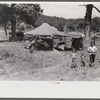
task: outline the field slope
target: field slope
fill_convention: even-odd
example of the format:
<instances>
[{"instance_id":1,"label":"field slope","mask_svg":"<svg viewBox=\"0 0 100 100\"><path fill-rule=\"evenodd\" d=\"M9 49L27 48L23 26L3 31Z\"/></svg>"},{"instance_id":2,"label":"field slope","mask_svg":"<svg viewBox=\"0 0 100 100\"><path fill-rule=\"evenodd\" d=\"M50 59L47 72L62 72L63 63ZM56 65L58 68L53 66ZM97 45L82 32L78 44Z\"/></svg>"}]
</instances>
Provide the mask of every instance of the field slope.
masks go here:
<instances>
[{"instance_id":1,"label":"field slope","mask_svg":"<svg viewBox=\"0 0 100 100\"><path fill-rule=\"evenodd\" d=\"M71 59L70 54L71 56L71 51L67 51L63 52L63 51L58 52L46 51L36 51L35 53L31 54L30 54L29 50L24 49L24 43L14 42L3 42L1 43L0 44L0 80L5 80L3 81L9 80L14 81L19 80L23 81L27 80L42 81L92 81L96 80L96 81L100 80L100 66L99 62L100 62L99 56L99 52L100 48L98 44L98 47L97 45L98 51L96 58L95 66L90 68L88 65L89 60L88 59L89 54L85 51L84 52L86 56L85 61L86 59L86 67L80 67L79 57L81 52L79 50L78 52L78 56L77 63L78 67L74 69L71 68Z\"/></svg>"}]
</instances>

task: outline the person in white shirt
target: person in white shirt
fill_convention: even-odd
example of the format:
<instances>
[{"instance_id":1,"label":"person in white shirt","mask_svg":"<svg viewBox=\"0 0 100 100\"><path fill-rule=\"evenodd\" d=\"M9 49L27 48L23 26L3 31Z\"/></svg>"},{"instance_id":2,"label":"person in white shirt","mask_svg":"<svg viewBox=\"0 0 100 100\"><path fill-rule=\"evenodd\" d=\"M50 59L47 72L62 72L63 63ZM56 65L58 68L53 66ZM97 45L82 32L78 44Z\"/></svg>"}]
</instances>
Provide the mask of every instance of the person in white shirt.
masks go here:
<instances>
[{"instance_id":1,"label":"person in white shirt","mask_svg":"<svg viewBox=\"0 0 100 100\"><path fill-rule=\"evenodd\" d=\"M95 61L95 56L97 51L97 47L93 45L95 44L92 42L91 42L89 47L88 48L88 52L90 55L90 65L92 68L92 65Z\"/></svg>"}]
</instances>

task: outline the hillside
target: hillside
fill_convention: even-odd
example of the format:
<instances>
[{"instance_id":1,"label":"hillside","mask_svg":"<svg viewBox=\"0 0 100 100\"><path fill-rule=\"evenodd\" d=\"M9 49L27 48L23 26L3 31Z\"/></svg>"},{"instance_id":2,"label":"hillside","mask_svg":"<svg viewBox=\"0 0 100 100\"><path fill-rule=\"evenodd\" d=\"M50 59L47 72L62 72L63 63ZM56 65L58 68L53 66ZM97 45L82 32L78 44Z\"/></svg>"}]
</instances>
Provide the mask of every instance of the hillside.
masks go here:
<instances>
[{"instance_id":1,"label":"hillside","mask_svg":"<svg viewBox=\"0 0 100 100\"><path fill-rule=\"evenodd\" d=\"M26 23L26 27L29 28L33 29L43 24L43 23L47 23L51 25L52 26L53 26L59 30L60 31L71 31L69 30L78 31L84 31L85 25L85 19L80 18L76 19L67 19L60 17L53 16L52 18L52 16L42 15L35 21L35 22L34 26L30 25ZM91 31L95 32L99 32L100 30L100 17L94 17L96 18L92 18L91 27ZM8 21L7 29L10 29L11 27L10 21L9 23ZM0 24L0 27L2 27L2 24ZM16 26L18 23L17 21Z\"/></svg>"},{"instance_id":2,"label":"hillside","mask_svg":"<svg viewBox=\"0 0 100 100\"><path fill-rule=\"evenodd\" d=\"M51 16L41 15L40 19L39 17L38 20L36 22L36 27L40 26L42 23L47 23L51 25L52 26L56 27L59 31L63 31L64 27L66 23L66 19L57 17L56 16L52 17Z\"/></svg>"},{"instance_id":3,"label":"hillside","mask_svg":"<svg viewBox=\"0 0 100 100\"><path fill-rule=\"evenodd\" d=\"M85 67L81 67L80 64L80 60L79 58L81 53L82 52L78 51L77 68L73 69L72 67L71 69L71 51L66 52L60 51L62 52L50 51L36 51L35 53L31 54L30 54L29 50L24 49L24 43L12 42L10 42L0 43L0 80L16 80L25 81L29 80L40 81L93 81L100 80L100 66L99 68L100 62L100 58L99 53L100 49L99 42L100 44L99 40L96 44L98 51L96 58L95 66L94 67L90 67L88 66L89 62L88 54L86 50L84 51L83 51L86 57L85 59L86 65Z\"/></svg>"},{"instance_id":4,"label":"hillside","mask_svg":"<svg viewBox=\"0 0 100 100\"><path fill-rule=\"evenodd\" d=\"M36 27L40 26L42 23L46 23L50 24L50 25L55 27L60 31L67 31L68 29L68 31L72 29L72 30L77 31L84 31L85 23L85 19L80 18L76 19L67 19L60 17L60 18L55 16L51 17L52 16L41 15L41 17L39 17L35 23ZM94 31L98 32L100 29L100 18L98 17L94 17L96 18L92 18L91 26L91 30Z\"/></svg>"}]
</instances>

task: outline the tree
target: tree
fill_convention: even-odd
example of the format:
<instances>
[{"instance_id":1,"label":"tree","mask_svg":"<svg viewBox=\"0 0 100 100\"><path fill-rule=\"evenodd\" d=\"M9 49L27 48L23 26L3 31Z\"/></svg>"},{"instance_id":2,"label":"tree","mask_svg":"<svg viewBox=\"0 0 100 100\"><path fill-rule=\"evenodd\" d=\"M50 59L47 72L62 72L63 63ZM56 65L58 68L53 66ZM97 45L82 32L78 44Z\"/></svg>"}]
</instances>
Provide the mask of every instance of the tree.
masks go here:
<instances>
[{"instance_id":1,"label":"tree","mask_svg":"<svg viewBox=\"0 0 100 100\"><path fill-rule=\"evenodd\" d=\"M39 16L40 16L43 11L40 6L39 4L13 4L9 5L5 4L0 4L0 17L3 23L5 23L6 26L7 24L7 22L10 21L11 23L11 36L12 34L11 40L14 41L16 40L16 33L15 35L16 31L16 21L19 19L25 21L25 22L34 26L35 24L35 22Z\"/></svg>"},{"instance_id":2,"label":"tree","mask_svg":"<svg viewBox=\"0 0 100 100\"><path fill-rule=\"evenodd\" d=\"M91 30L97 32L99 32L100 30L100 18L96 17L95 16L92 20L91 25Z\"/></svg>"},{"instance_id":3,"label":"tree","mask_svg":"<svg viewBox=\"0 0 100 100\"><path fill-rule=\"evenodd\" d=\"M16 5L14 6L16 10L16 14L20 16L18 17L22 20L23 20L28 24L30 24L34 26L35 25L35 21L40 17L41 13L43 13L43 11L40 6L39 4L18 4L20 5Z\"/></svg>"},{"instance_id":4,"label":"tree","mask_svg":"<svg viewBox=\"0 0 100 100\"><path fill-rule=\"evenodd\" d=\"M47 23L52 26L53 26L59 30L59 31L63 31L64 29L64 27L66 23L66 19L60 17L52 16L54 17L43 15L42 16L38 18L35 24L36 24L36 28L37 27L43 24L43 23Z\"/></svg>"},{"instance_id":5,"label":"tree","mask_svg":"<svg viewBox=\"0 0 100 100\"><path fill-rule=\"evenodd\" d=\"M10 14L9 9L10 11L9 6L10 5L4 4L0 4L0 22L3 26L6 34L7 35L6 27L7 23L10 19L10 15L9 17Z\"/></svg>"},{"instance_id":6,"label":"tree","mask_svg":"<svg viewBox=\"0 0 100 100\"><path fill-rule=\"evenodd\" d=\"M70 19L66 21L66 24L64 28L65 33L68 31L75 31L76 27L75 24L76 26L76 21L74 19Z\"/></svg>"},{"instance_id":7,"label":"tree","mask_svg":"<svg viewBox=\"0 0 100 100\"><path fill-rule=\"evenodd\" d=\"M90 29L91 31L91 24L92 16L92 12L93 8L96 9L100 14L100 10L92 4L89 4L85 5L86 9L85 20L85 34L86 40L90 40L91 34Z\"/></svg>"},{"instance_id":8,"label":"tree","mask_svg":"<svg viewBox=\"0 0 100 100\"><path fill-rule=\"evenodd\" d=\"M77 25L77 30L84 30L85 26L85 23L82 21L80 21Z\"/></svg>"}]
</instances>

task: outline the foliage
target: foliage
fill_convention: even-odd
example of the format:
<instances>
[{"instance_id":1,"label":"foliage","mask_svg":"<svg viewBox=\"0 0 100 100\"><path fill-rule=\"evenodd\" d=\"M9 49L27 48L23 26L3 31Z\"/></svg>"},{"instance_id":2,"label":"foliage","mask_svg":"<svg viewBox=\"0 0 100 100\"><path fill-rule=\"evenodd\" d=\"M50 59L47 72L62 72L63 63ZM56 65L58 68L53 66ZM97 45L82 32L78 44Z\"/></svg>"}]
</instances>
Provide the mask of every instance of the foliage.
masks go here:
<instances>
[{"instance_id":1,"label":"foliage","mask_svg":"<svg viewBox=\"0 0 100 100\"><path fill-rule=\"evenodd\" d=\"M94 31L99 32L100 30L100 18L99 17L95 17L92 19L91 26L91 30Z\"/></svg>"},{"instance_id":2,"label":"foliage","mask_svg":"<svg viewBox=\"0 0 100 100\"><path fill-rule=\"evenodd\" d=\"M43 11L40 7L40 5L36 4L20 4L18 5L18 4L13 7L16 9L16 15L18 15L18 19L24 20L26 23L34 26L34 24L38 17L40 17L40 16Z\"/></svg>"},{"instance_id":3,"label":"foliage","mask_svg":"<svg viewBox=\"0 0 100 100\"><path fill-rule=\"evenodd\" d=\"M80 21L77 25L77 30L84 30L85 24L85 22L84 21Z\"/></svg>"},{"instance_id":4,"label":"foliage","mask_svg":"<svg viewBox=\"0 0 100 100\"><path fill-rule=\"evenodd\" d=\"M65 30L66 31L84 31L85 25L85 20L83 19L69 19L66 21ZM99 32L100 30L100 18L98 17L94 17L91 22L91 31Z\"/></svg>"},{"instance_id":5,"label":"foliage","mask_svg":"<svg viewBox=\"0 0 100 100\"><path fill-rule=\"evenodd\" d=\"M53 16L54 17L43 15L39 18L38 17L38 21L37 19L35 26L36 24L36 27L40 26L41 24L46 23L50 24L50 25L55 27L56 28L60 31L63 31L64 29L64 27L66 23L66 19Z\"/></svg>"},{"instance_id":6,"label":"foliage","mask_svg":"<svg viewBox=\"0 0 100 100\"><path fill-rule=\"evenodd\" d=\"M66 22L66 24L64 30L65 32L70 31L80 31L84 29L84 20L82 19L68 19Z\"/></svg>"},{"instance_id":7,"label":"foliage","mask_svg":"<svg viewBox=\"0 0 100 100\"><path fill-rule=\"evenodd\" d=\"M2 24L8 21L9 19L10 12L8 11L10 10L8 5L6 4L0 4L0 23L2 23Z\"/></svg>"},{"instance_id":8,"label":"foliage","mask_svg":"<svg viewBox=\"0 0 100 100\"><path fill-rule=\"evenodd\" d=\"M13 19L14 13L18 21L19 19L22 20L26 21L26 23L33 25L34 25L36 19L40 16L43 11L40 6L41 5L35 4L10 4L12 5L4 4L0 4L0 22L3 23L9 21L11 21L12 17Z\"/></svg>"},{"instance_id":9,"label":"foliage","mask_svg":"<svg viewBox=\"0 0 100 100\"><path fill-rule=\"evenodd\" d=\"M27 22L25 23L30 24L34 26L34 24L37 19L41 14L43 11L40 6L41 5L35 4L10 4L12 5L6 4L0 4L0 21L3 25L4 23L4 25L6 29L7 22L10 21L11 23L12 36L12 40L13 38L15 41L16 26L16 21L17 21L21 20Z\"/></svg>"}]
</instances>

